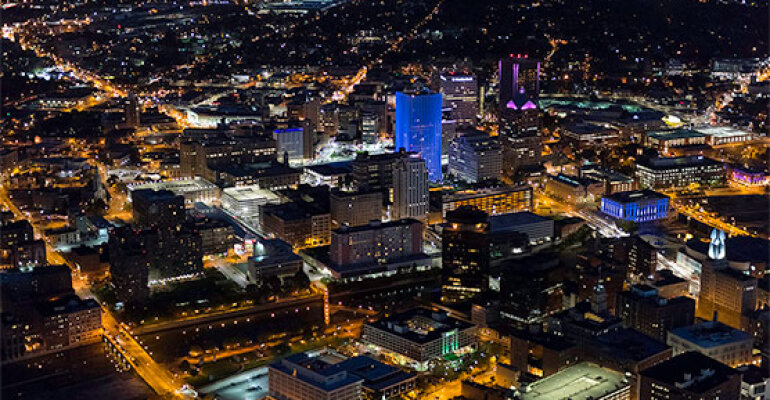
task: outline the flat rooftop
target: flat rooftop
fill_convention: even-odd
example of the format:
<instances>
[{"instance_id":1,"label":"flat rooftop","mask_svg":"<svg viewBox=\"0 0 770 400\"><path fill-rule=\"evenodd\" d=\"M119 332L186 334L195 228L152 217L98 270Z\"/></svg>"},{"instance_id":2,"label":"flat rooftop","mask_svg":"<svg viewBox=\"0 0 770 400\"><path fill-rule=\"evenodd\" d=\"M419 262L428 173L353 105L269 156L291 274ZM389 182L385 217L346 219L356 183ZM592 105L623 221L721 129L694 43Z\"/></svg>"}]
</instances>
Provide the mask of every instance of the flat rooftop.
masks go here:
<instances>
[{"instance_id":1,"label":"flat rooftop","mask_svg":"<svg viewBox=\"0 0 770 400\"><path fill-rule=\"evenodd\" d=\"M324 176L342 175L347 174L352 172L352 167L351 162L339 162L323 164L307 166L303 167L308 171L311 171L319 175Z\"/></svg>"},{"instance_id":2,"label":"flat rooftop","mask_svg":"<svg viewBox=\"0 0 770 400\"><path fill-rule=\"evenodd\" d=\"M685 157L661 158L653 158L646 160L639 160L638 165L641 165L651 169L660 170L682 167L702 166L721 165L721 163L715 160L701 156L687 156Z\"/></svg>"},{"instance_id":3,"label":"flat rooftop","mask_svg":"<svg viewBox=\"0 0 770 400\"><path fill-rule=\"evenodd\" d=\"M705 135L723 138L735 137L746 136L753 136L755 135L751 132L730 127L700 127L695 129L698 132Z\"/></svg>"},{"instance_id":4,"label":"flat rooftop","mask_svg":"<svg viewBox=\"0 0 770 400\"><path fill-rule=\"evenodd\" d=\"M247 185L249 186L232 187L223 189L223 194L231 197L237 201L246 201L260 199L265 199L269 202L276 202L279 200L279 196L275 193L266 189L260 189L258 185Z\"/></svg>"},{"instance_id":5,"label":"flat rooftop","mask_svg":"<svg viewBox=\"0 0 770 400\"><path fill-rule=\"evenodd\" d=\"M686 129L676 129L674 130L658 131L652 132L647 134L647 137L660 140L674 140L679 139L692 138L705 137L705 134L694 130Z\"/></svg>"},{"instance_id":6,"label":"flat rooftop","mask_svg":"<svg viewBox=\"0 0 770 400\"><path fill-rule=\"evenodd\" d=\"M451 193L444 193L443 202L447 202L471 199L517 192L528 191L533 190L528 186L502 186L495 188L487 188L475 190L464 190Z\"/></svg>"},{"instance_id":7,"label":"flat rooftop","mask_svg":"<svg viewBox=\"0 0 770 400\"><path fill-rule=\"evenodd\" d=\"M730 327L718 321L709 321L685 327L676 328L670 331L670 335L675 335L682 339L695 344L703 348L709 348L721 346L728 344L752 340L752 336L745 332Z\"/></svg>"},{"instance_id":8,"label":"flat rooftop","mask_svg":"<svg viewBox=\"0 0 770 400\"><path fill-rule=\"evenodd\" d=\"M642 189L644 190L632 191L618 192L602 197L618 203L624 203L622 204L644 201L650 201L668 199L668 197L660 193L647 189Z\"/></svg>"},{"instance_id":9,"label":"flat rooftop","mask_svg":"<svg viewBox=\"0 0 770 400\"><path fill-rule=\"evenodd\" d=\"M134 191L134 190L149 189L158 191L159 190L168 190L177 194L217 188L217 186L210 182L202 178L197 177L190 179L184 179L172 180L138 184L133 185L129 185L129 190Z\"/></svg>"},{"instance_id":10,"label":"flat rooftop","mask_svg":"<svg viewBox=\"0 0 770 400\"><path fill-rule=\"evenodd\" d=\"M455 329L461 331L473 327L472 324L450 317L444 312L434 311L421 308L417 308L405 312L381 319L368 325L381 330L389 332L411 341L422 344L441 338L444 333L449 332Z\"/></svg>"},{"instance_id":11,"label":"flat rooftop","mask_svg":"<svg viewBox=\"0 0 770 400\"><path fill-rule=\"evenodd\" d=\"M687 352L669 359L640 372L639 374L671 385L675 385L691 393L704 393L725 382L733 375L740 374L740 372L698 352ZM710 374L704 374L707 370Z\"/></svg>"},{"instance_id":12,"label":"flat rooftop","mask_svg":"<svg viewBox=\"0 0 770 400\"><path fill-rule=\"evenodd\" d=\"M522 225L528 225L540 223L546 223L553 220L527 211L523 211L521 212L511 213L495 215L490 217L490 230L493 232L506 231Z\"/></svg>"},{"instance_id":13,"label":"flat rooftop","mask_svg":"<svg viewBox=\"0 0 770 400\"><path fill-rule=\"evenodd\" d=\"M606 369L590 363L583 362L540 380L526 387L520 396L524 400L582 400L597 399L617 391L624 386L630 386L621 373Z\"/></svg>"}]
</instances>

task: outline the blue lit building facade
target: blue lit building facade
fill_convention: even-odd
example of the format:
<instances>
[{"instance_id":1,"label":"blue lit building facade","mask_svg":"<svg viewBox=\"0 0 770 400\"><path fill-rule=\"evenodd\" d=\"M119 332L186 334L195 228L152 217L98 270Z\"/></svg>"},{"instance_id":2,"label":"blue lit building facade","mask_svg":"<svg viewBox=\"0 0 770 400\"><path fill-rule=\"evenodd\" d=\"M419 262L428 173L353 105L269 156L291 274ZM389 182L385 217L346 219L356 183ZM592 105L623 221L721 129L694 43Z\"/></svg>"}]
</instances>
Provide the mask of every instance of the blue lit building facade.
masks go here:
<instances>
[{"instance_id":1,"label":"blue lit building facade","mask_svg":"<svg viewBox=\"0 0 770 400\"><path fill-rule=\"evenodd\" d=\"M441 161L442 147L442 95L431 93L408 93L396 92L395 148L404 148L408 151L417 153L425 161L430 181L442 181Z\"/></svg>"},{"instance_id":2,"label":"blue lit building facade","mask_svg":"<svg viewBox=\"0 0 770 400\"><path fill-rule=\"evenodd\" d=\"M601 198L600 210L606 214L615 218L641 223L668 218L669 198L666 196L651 190L619 192Z\"/></svg>"}]
</instances>

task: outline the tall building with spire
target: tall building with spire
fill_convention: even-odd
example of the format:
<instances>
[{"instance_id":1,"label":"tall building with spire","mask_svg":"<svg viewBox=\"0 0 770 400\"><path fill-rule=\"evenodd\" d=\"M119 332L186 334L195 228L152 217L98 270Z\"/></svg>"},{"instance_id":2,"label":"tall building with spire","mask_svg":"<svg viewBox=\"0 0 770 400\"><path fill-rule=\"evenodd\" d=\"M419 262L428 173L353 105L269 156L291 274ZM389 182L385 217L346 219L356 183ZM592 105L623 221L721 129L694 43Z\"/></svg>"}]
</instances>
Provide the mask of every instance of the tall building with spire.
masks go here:
<instances>
[{"instance_id":1,"label":"tall building with spire","mask_svg":"<svg viewBox=\"0 0 770 400\"><path fill-rule=\"evenodd\" d=\"M499 62L499 104L501 109L506 108L511 100L517 95L521 93L525 93L537 100L540 90L541 61L530 59L525 55L516 55L512 54L508 57L502 58Z\"/></svg>"}]
</instances>

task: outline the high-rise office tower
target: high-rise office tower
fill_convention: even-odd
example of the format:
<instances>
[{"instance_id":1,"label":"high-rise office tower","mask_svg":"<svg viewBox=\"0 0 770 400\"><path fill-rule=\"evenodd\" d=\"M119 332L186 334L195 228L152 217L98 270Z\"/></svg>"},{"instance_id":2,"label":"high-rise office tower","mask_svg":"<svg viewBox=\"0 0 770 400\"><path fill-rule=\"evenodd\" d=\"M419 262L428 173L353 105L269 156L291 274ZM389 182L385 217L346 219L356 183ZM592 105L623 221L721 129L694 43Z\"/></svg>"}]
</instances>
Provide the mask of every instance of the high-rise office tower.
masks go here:
<instances>
[{"instance_id":1,"label":"high-rise office tower","mask_svg":"<svg viewBox=\"0 0 770 400\"><path fill-rule=\"evenodd\" d=\"M429 173L430 181L442 181L441 159L442 147L442 94L423 92L410 93L396 92L396 123L395 129L396 133L395 144L396 148L404 148L408 151L415 152L424 160Z\"/></svg>"},{"instance_id":2,"label":"high-rise office tower","mask_svg":"<svg viewBox=\"0 0 770 400\"><path fill-rule=\"evenodd\" d=\"M466 132L454 138L450 144L448 172L456 178L471 183L482 181L488 179L499 179L503 168L503 155L499 140L482 131L475 131Z\"/></svg>"},{"instance_id":3,"label":"high-rise office tower","mask_svg":"<svg viewBox=\"0 0 770 400\"><path fill-rule=\"evenodd\" d=\"M541 252L534 255L519 259L511 260L503 266L502 276L500 284L501 306L501 316L518 328L522 328L541 323L550 315L562 311L564 307L563 296L566 267L555 254L548 252Z\"/></svg>"},{"instance_id":4,"label":"high-rise office tower","mask_svg":"<svg viewBox=\"0 0 770 400\"><path fill-rule=\"evenodd\" d=\"M540 89L540 83L541 65L540 61L519 56L515 57L512 53L511 56L503 58L499 61L499 104L501 109L506 108L509 102L513 99L515 95L523 92L534 98L538 97Z\"/></svg>"},{"instance_id":5,"label":"high-rise office tower","mask_svg":"<svg viewBox=\"0 0 770 400\"><path fill-rule=\"evenodd\" d=\"M410 157L399 160L394 164L393 173L393 202L391 219L395 219L413 218L421 220L427 219L429 208L429 189L428 172L425 161L419 158Z\"/></svg>"},{"instance_id":6,"label":"high-rise office tower","mask_svg":"<svg viewBox=\"0 0 770 400\"><path fill-rule=\"evenodd\" d=\"M542 141L540 134L542 123L542 113L538 106L537 93L539 89L539 83L530 81L539 79L539 62L535 70L536 77L532 77L532 71L520 69L529 64L512 62L506 59L501 62L500 110L498 115L499 127L499 134L505 157L503 169L506 175L512 176L519 167L536 165L542 162ZM516 91L510 87L502 86L505 76L510 82L505 85L514 85ZM517 74L516 79L510 78L509 74ZM511 67L511 71L504 69L505 66ZM524 81L516 81L520 78Z\"/></svg>"},{"instance_id":7,"label":"high-rise office tower","mask_svg":"<svg viewBox=\"0 0 770 400\"><path fill-rule=\"evenodd\" d=\"M458 126L473 126L476 121L476 117L478 110L478 82L473 74L449 72L443 73L439 76L440 81L439 83L440 91L442 95L443 107L450 110L451 117Z\"/></svg>"},{"instance_id":8,"label":"high-rise office tower","mask_svg":"<svg viewBox=\"0 0 770 400\"><path fill-rule=\"evenodd\" d=\"M476 298L489 288L489 219L486 213L470 206L464 206L446 213L446 221L442 234L442 301L449 303L463 302Z\"/></svg>"}]
</instances>

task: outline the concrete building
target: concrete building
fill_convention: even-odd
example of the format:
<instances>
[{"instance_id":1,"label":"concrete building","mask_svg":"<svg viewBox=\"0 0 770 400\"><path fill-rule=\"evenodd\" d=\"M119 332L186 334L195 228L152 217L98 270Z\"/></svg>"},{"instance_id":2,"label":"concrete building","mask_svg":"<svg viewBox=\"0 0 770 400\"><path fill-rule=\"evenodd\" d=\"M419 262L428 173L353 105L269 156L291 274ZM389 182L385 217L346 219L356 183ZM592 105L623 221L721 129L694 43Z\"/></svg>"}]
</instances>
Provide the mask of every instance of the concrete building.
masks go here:
<instances>
[{"instance_id":1,"label":"concrete building","mask_svg":"<svg viewBox=\"0 0 770 400\"><path fill-rule=\"evenodd\" d=\"M671 346L675 355L690 351L696 351L725 364L734 367L752 363L753 339L751 335L743 331L735 329L717 321L709 321L674 329L668 333L667 344Z\"/></svg>"},{"instance_id":2,"label":"concrete building","mask_svg":"<svg viewBox=\"0 0 770 400\"><path fill-rule=\"evenodd\" d=\"M532 210L532 188L527 186L501 186L501 187L476 190L467 190L450 193L444 193L442 197L442 209L444 216L449 211L453 210L465 205L473 206L491 215L503 214L507 213Z\"/></svg>"},{"instance_id":3,"label":"concrete building","mask_svg":"<svg viewBox=\"0 0 770 400\"><path fill-rule=\"evenodd\" d=\"M742 373L741 392L741 400L765 400L770 399L770 369L753 365L738 367L737 370Z\"/></svg>"},{"instance_id":4,"label":"concrete building","mask_svg":"<svg viewBox=\"0 0 770 400\"><path fill-rule=\"evenodd\" d=\"M581 166L578 170L578 177L583 178L588 178L599 181L604 183L604 190L603 195L608 195L620 192L631 191L636 189L636 184L633 178L607 168L604 168L596 164L592 164Z\"/></svg>"},{"instance_id":5,"label":"concrete building","mask_svg":"<svg viewBox=\"0 0 770 400\"><path fill-rule=\"evenodd\" d=\"M410 394L415 388L416 375L402 371L398 368L381 363L367 356L359 356L348 358L332 351L323 350L296 354L270 365L268 371L269 397L284 400L296 400L328 399L350 400L366 398L389 399Z\"/></svg>"},{"instance_id":6,"label":"concrete building","mask_svg":"<svg viewBox=\"0 0 770 400\"><path fill-rule=\"evenodd\" d=\"M579 122L577 123L570 123L563 126L561 131L565 142L570 144L577 149L604 148L615 146L619 143L619 133L615 129L597 124Z\"/></svg>"},{"instance_id":7,"label":"concrete building","mask_svg":"<svg viewBox=\"0 0 770 400\"><path fill-rule=\"evenodd\" d=\"M201 247L203 255L226 255L228 250L232 248L236 241L234 229L232 225L220 220L205 218L201 218L194 221L194 230L201 238Z\"/></svg>"},{"instance_id":8,"label":"concrete building","mask_svg":"<svg viewBox=\"0 0 770 400\"><path fill-rule=\"evenodd\" d=\"M327 266L334 277L338 279L345 279L371 277L395 274L401 268L410 267L427 269L431 267L432 261L423 253L422 240L423 224L413 219L403 219L384 223L377 221L372 221L369 225L353 227L342 227L332 232L329 253L330 262Z\"/></svg>"},{"instance_id":9,"label":"concrete building","mask_svg":"<svg viewBox=\"0 0 770 400\"><path fill-rule=\"evenodd\" d=\"M281 190L295 187L300 184L301 170L289 167L288 164L273 162L268 162L259 164L250 164L246 165L236 164L220 167L216 171L219 180L224 185L237 187L242 186L255 185L262 189L271 190Z\"/></svg>"},{"instance_id":10,"label":"concrete building","mask_svg":"<svg viewBox=\"0 0 770 400\"><path fill-rule=\"evenodd\" d=\"M644 133L643 142L644 146L655 148L662 154L666 154L678 148L684 148L698 146L704 146L706 143L706 136L699 132L688 129L674 129L676 130L659 131L655 131Z\"/></svg>"},{"instance_id":11,"label":"concrete building","mask_svg":"<svg viewBox=\"0 0 770 400\"><path fill-rule=\"evenodd\" d=\"M37 329L43 338L45 350L59 350L99 342L102 336L101 307L94 299L81 299L76 295L70 295L36 304L36 311L39 317Z\"/></svg>"},{"instance_id":12,"label":"concrete building","mask_svg":"<svg viewBox=\"0 0 770 400\"><path fill-rule=\"evenodd\" d=\"M629 400L631 396L630 384L624 375L616 371L600 367L590 363L581 363L523 387L521 396L521 400Z\"/></svg>"},{"instance_id":13,"label":"concrete building","mask_svg":"<svg viewBox=\"0 0 770 400\"><path fill-rule=\"evenodd\" d=\"M668 219L669 212L669 197L648 189L638 191L619 192L608 195L602 196L600 206L601 211L605 214L620 219L640 223L649 222Z\"/></svg>"},{"instance_id":14,"label":"concrete building","mask_svg":"<svg viewBox=\"0 0 770 400\"><path fill-rule=\"evenodd\" d=\"M641 159L637 161L636 177L643 188L660 189L669 189L686 188L692 184L697 184L706 187L724 182L726 178L726 171L723 164L714 160L700 156L688 156L686 157Z\"/></svg>"},{"instance_id":15,"label":"concrete building","mask_svg":"<svg viewBox=\"0 0 770 400\"><path fill-rule=\"evenodd\" d=\"M755 310L757 306L757 294L758 280L747 271L738 270L730 267L727 257L726 237L722 231L713 230L711 236L708 252L708 258L701 261L702 269L700 276L700 291L698 297L698 305L695 316L706 320L712 315L718 313L719 321L738 329L745 328L744 316Z\"/></svg>"},{"instance_id":16,"label":"concrete building","mask_svg":"<svg viewBox=\"0 0 770 400\"><path fill-rule=\"evenodd\" d=\"M638 376L639 381L637 399L642 400L708 400L725 399L736 400L740 398L741 382L741 374L734 369L702 354L695 352L686 352L640 372Z\"/></svg>"},{"instance_id":17,"label":"concrete building","mask_svg":"<svg viewBox=\"0 0 770 400\"><path fill-rule=\"evenodd\" d=\"M551 242L554 236L554 221L549 218L543 217L528 211L522 211L513 213L501 214L490 217L490 229L493 233L514 232L522 233L528 235L530 245L538 245Z\"/></svg>"},{"instance_id":18,"label":"concrete building","mask_svg":"<svg viewBox=\"0 0 770 400\"><path fill-rule=\"evenodd\" d=\"M558 175L548 177L545 184L545 192L549 195L553 197L573 204L583 202L591 202L599 198L604 192L604 184L600 181L589 178L580 178L559 173Z\"/></svg>"},{"instance_id":19,"label":"concrete building","mask_svg":"<svg viewBox=\"0 0 770 400\"><path fill-rule=\"evenodd\" d=\"M378 191L368 192L346 192L339 190L331 190L330 197L330 203L331 219L333 227L350 226L360 226L369 224L372 221L380 221L382 218L382 212L383 206L382 193Z\"/></svg>"},{"instance_id":20,"label":"concrete building","mask_svg":"<svg viewBox=\"0 0 770 400\"><path fill-rule=\"evenodd\" d=\"M317 357L310 353L299 353L270 364L268 368L268 396L273 399L284 400L360 400L362 396L362 385L364 380L358 376L351 374L337 364L326 360L322 357Z\"/></svg>"},{"instance_id":21,"label":"concrete building","mask_svg":"<svg viewBox=\"0 0 770 400\"><path fill-rule=\"evenodd\" d=\"M617 295L616 315L623 320L624 325L635 329L660 341L665 342L669 331L673 329L691 325L694 321L695 307L695 301L686 297L679 297L668 299L659 296L655 288L645 285L633 285L630 290L622 292Z\"/></svg>"},{"instance_id":22,"label":"concrete building","mask_svg":"<svg viewBox=\"0 0 770 400\"><path fill-rule=\"evenodd\" d=\"M303 268L303 262L301 257L294 253L291 245L284 241L279 239L266 239L255 243L254 255L249 257L247 274L249 282L255 284L259 285L269 278L273 277L277 277L281 279L291 277L298 273Z\"/></svg>"},{"instance_id":23,"label":"concrete building","mask_svg":"<svg viewBox=\"0 0 770 400\"><path fill-rule=\"evenodd\" d=\"M522 372L541 378L550 376L564 369L577 364L579 357L579 347L572 341L562 336L543 332L524 330L515 330L507 334L510 338L510 358L512 366Z\"/></svg>"},{"instance_id":24,"label":"concrete building","mask_svg":"<svg viewBox=\"0 0 770 400\"><path fill-rule=\"evenodd\" d=\"M393 354L406 363L412 363L419 369L424 369L429 361L451 354L458 354L469 351L476 343L475 328L472 324L450 317L446 313L419 308L375 321L363 324L362 341L376 348Z\"/></svg>"},{"instance_id":25,"label":"concrete building","mask_svg":"<svg viewBox=\"0 0 770 400\"><path fill-rule=\"evenodd\" d=\"M221 203L224 210L235 216L244 220L248 223L255 225L259 224L260 209L264 206L274 204L280 204L281 200L275 193L269 190L259 188L258 185L246 185L248 186L233 187L222 189Z\"/></svg>"},{"instance_id":26,"label":"concrete building","mask_svg":"<svg viewBox=\"0 0 770 400\"><path fill-rule=\"evenodd\" d=\"M326 185L332 188L338 188L348 185L348 180L352 181L352 162L336 162L325 164L304 166L303 171L304 175L303 182L314 186Z\"/></svg>"},{"instance_id":27,"label":"concrete building","mask_svg":"<svg viewBox=\"0 0 770 400\"><path fill-rule=\"evenodd\" d=\"M311 203L301 203L292 202L284 204L264 206L260 214L260 225L263 232L274 237L279 238L289 243L296 249L329 245L331 237L331 216L328 208L316 206Z\"/></svg>"},{"instance_id":28,"label":"concrete building","mask_svg":"<svg viewBox=\"0 0 770 400\"><path fill-rule=\"evenodd\" d=\"M498 139L490 136L486 133L481 131L473 131L465 133L461 133L450 142L449 149L449 165L448 170L449 174L460 180L471 183L500 178L502 173L503 154Z\"/></svg>"},{"instance_id":29,"label":"concrete building","mask_svg":"<svg viewBox=\"0 0 770 400\"><path fill-rule=\"evenodd\" d=\"M199 177L212 181L218 181L216 169L229 165L238 165L271 161L276 159L277 151L274 138L262 137L236 138L230 137L223 132L215 131L214 137L198 138L190 140L183 140L180 144L180 171L181 175L188 178Z\"/></svg>"},{"instance_id":30,"label":"concrete building","mask_svg":"<svg viewBox=\"0 0 770 400\"><path fill-rule=\"evenodd\" d=\"M195 202L200 202L209 205L215 205L219 204L220 190L217 186L202 178L194 178L190 179L184 179L164 181L143 184L129 185L128 189L133 200L133 191L148 189L158 191L169 191L184 198L184 204L187 209L192 208Z\"/></svg>"},{"instance_id":31,"label":"concrete building","mask_svg":"<svg viewBox=\"0 0 770 400\"><path fill-rule=\"evenodd\" d=\"M398 152L372 155L367 152L359 153L352 162L352 176L354 186L359 189L364 189L379 191L383 192L383 198L392 201L393 179L393 172L397 161L410 157L413 154L398 150Z\"/></svg>"},{"instance_id":32,"label":"concrete building","mask_svg":"<svg viewBox=\"0 0 770 400\"><path fill-rule=\"evenodd\" d=\"M138 189L131 191L133 224L139 227L166 227L179 226L184 222L186 214L185 207L185 200L183 196L177 195L169 190Z\"/></svg>"},{"instance_id":33,"label":"concrete building","mask_svg":"<svg viewBox=\"0 0 770 400\"><path fill-rule=\"evenodd\" d=\"M429 173L425 161L419 158L405 158L394 163L392 172L393 176L393 204L391 210L391 220L407 218L412 218L424 221L427 219L429 211Z\"/></svg>"},{"instance_id":34,"label":"concrete building","mask_svg":"<svg viewBox=\"0 0 770 400\"><path fill-rule=\"evenodd\" d=\"M310 128L309 123L302 126L283 129L277 129L273 131L273 137L276 142L277 158L285 163L292 162L300 162L314 158L315 153L314 142L314 131ZM288 154L288 160L284 159Z\"/></svg>"}]
</instances>

